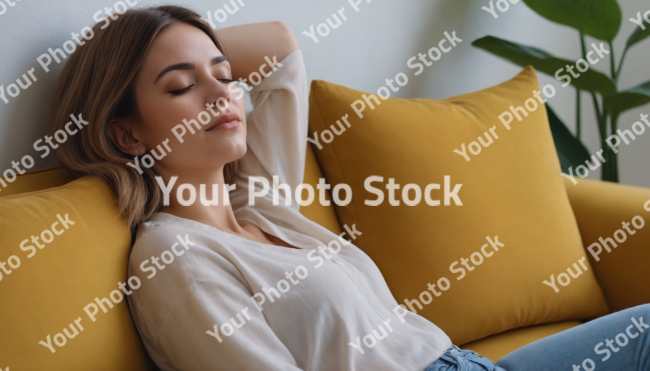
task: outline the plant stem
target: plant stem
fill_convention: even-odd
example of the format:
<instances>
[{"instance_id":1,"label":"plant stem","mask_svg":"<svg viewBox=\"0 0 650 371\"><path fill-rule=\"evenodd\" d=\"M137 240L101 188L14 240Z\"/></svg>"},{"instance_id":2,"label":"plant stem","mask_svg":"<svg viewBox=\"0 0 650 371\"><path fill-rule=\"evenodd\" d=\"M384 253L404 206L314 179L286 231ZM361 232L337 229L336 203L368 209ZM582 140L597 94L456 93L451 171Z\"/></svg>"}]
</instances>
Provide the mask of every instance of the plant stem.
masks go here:
<instances>
[{"instance_id":1,"label":"plant stem","mask_svg":"<svg viewBox=\"0 0 650 371\"><path fill-rule=\"evenodd\" d=\"M612 151L611 156L612 162L612 166L611 181L615 182L619 182L618 159L618 154ZM611 118L611 124L612 134L616 133L618 129L618 121L619 115L615 113L612 113Z\"/></svg>"},{"instance_id":2,"label":"plant stem","mask_svg":"<svg viewBox=\"0 0 650 371\"><path fill-rule=\"evenodd\" d=\"M626 45L626 48L625 48L620 61L619 64L616 74L616 78L620 77L621 70L628 51L628 47Z\"/></svg>"},{"instance_id":3,"label":"plant stem","mask_svg":"<svg viewBox=\"0 0 650 371\"><path fill-rule=\"evenodd\" d=\"M602 140L603 142L606 137L606 125L602 122L604 121L602 115L599 104L598 99L595 93L592 92L591 94L596 115L598 126L601 142Z\"/></svg>"},{"instance_id":4,"label":"plant stem","mask_svg":"<svg viewBox=\"0 0 650 371\"><path fill-rule=\"evenodd\" d=\"M608 135L607 134L607 111L603 108L603 114L601 118L601 126L603 131L600 135L600 145L603 152L605 158L605 162L603 165L603 169L600 175L600 180L611 180L612 166L612 151L607 144L606 140Z\"/></svg>"},{"instance_id":5,"label":"plant stem","mask_svg":"<svg viewBox=\"0 0 650 371\"><path fill-rule=\"evenodd\" d=\"M576 97L576 138L580 141L581 133L581 94L581 90L577 88ZM582 57L586 60L586 46L584 33L580 32L580 37Z\"/></svg>"},{"instance_id":6,"label":"plant stem","mask_svg":"<svg viewBox=\"0 0 650 371\"><path fill-rule=\"evenodd\" d=\"M579 141L580 140L581 134L581 91L580 89L576 89L576 137Z\"/></svg>"},{"instance_id":7,"label":"plant stem","mask_svg":"<svg viewBox=\"0 0 650 371\"><path fill-rule=\"evenodd\" d=\"M596 93L591 93L596 115L598 127L599 136L601 147L605 161L604 162L601 169L601 180L608 180L611 165L609 147L607 146L605 141L607 137L607 131L606 112L604 108L602 113L601 111L599 102Z\"/></svg>"},{"instance_id":8,"label":"plant stem","mask_svg":"<svg viewBox=\"0 0 650 371\"><path fill-rule=\"evenodd\" d=\"M607 159L609 163L603 170L607 169L606 180L614 182L619 182L618 165L618 159L617 154L611 148L607 147L607 152L608 154ZM611 41L608 42L610 49L610 64L613 83L617 86L618 84L618 75L615 60L614 47ZM618 114L615 112L611 112L610 133L605 135L608 136L615 133L618 128ZM607 120L609 113L607 108L606 108L603 99L603 119L606 129L607 127ZM622 65L622 59L618 70L619 72ZM625 56L625 50L623 57Z\"/></svg>"},{"instance_id":9,"label":"plant stem","mask_svg":"<svg viewBox=\"0 0 650 371\"><path fill-rule=\"evenodd\" d=\"M608 42L610 49L610 63L612 79L616 85L617 82L617 77L615 61L614 48L612 42Z\"/></svg>"}]
</instances>

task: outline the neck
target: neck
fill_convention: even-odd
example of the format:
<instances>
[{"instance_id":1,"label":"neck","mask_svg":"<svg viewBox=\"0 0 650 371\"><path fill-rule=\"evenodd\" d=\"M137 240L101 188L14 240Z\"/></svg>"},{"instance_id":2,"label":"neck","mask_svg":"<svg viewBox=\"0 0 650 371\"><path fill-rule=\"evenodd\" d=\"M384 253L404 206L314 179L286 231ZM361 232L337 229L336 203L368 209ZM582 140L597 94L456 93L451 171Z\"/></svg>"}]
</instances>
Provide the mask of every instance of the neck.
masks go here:
<instances>
[{"instance_id":1,"label":"neck","mask_svg":"<svg viewBox=\"0 0 650 371\"><path fill-rule=\"evenodd\" d=\"M244 230L237 221L233 211L223 173L223 165L217 168L172 170L164 169L155 169L162 179L158 178L158 185L161 189L168 204L161 207L160 211L184 218L197 221L227 232L239 234Z\"/></svg>"}]
</instances>

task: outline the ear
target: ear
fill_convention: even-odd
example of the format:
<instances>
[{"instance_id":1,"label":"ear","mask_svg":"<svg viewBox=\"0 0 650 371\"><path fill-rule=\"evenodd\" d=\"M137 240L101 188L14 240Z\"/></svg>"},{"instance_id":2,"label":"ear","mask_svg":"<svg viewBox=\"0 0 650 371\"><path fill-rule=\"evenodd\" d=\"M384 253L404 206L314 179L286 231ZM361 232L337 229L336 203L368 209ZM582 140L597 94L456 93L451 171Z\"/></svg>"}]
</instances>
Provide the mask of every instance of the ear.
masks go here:
<instances>
[{"instance_id":1,"label":"ear","mask_svg":"<svg viewBox=\"0 0 650 371\"><path fill-rule=\"evenodd\" d=\"M138 136L134 129L134 124L126 120L114 120L108 123L108 133L114 144L124 153L134 156L140 156L144 154L146 150L145 146L138 138Z\"/></svg>"}]
</instances>

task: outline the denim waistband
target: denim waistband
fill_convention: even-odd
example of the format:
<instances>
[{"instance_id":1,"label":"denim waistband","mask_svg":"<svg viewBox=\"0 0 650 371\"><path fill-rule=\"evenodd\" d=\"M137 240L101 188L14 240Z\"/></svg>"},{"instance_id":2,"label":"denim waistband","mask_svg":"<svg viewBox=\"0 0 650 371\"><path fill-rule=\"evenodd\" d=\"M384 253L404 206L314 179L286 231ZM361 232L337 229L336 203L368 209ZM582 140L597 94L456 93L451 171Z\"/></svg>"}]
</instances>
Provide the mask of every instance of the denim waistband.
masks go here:
<instances>
[{"instance_id":1,"label":"denim waistband","mask_svg":"<svg viewBox=\"0 0 650 371\"><path fill-rule=\"evenodd\" d=\"M424 371L505 371L505 370L497 366L490 360L470 350L462 350L455 345L450 348L437 360L426 368Z\"/></svg>"}]
</instances>

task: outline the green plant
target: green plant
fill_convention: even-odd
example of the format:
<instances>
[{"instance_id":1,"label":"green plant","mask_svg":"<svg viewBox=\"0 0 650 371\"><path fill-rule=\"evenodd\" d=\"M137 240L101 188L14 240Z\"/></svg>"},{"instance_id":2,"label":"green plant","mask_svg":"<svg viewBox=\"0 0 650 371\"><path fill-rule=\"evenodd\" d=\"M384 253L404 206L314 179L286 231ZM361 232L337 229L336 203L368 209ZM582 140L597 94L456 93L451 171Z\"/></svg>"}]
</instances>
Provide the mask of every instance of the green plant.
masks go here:
<instances>
[{"instance_id":1,"label":"green plant","mask_svg":"<svg viewBox=\"0 0 650 371\"><path fill-rule=\"evenodd\" d=\"M601 146L606 161L602 164L601 179L615 182L619 181L617 154L612 151L605 141L611 135L618 131L618 118L624 111L650 103L650 81L627 90L619 91L617 84L625 59L630 48L650 36L650 24L644 20L645 30L637 26L635 31L628 39L623 53L617 67L614 53L613 42L619 32L622 22L622 12L617 0L521 0L529 7L543 17L553 22L574 28L579 32L582 58L587 58L586 35L608 43L611 68L609 76L590 68L579 77L571 79L571 84L576 90L576 135L572 134L547 104L551 128L563 171L567 172L569 168L584 164L590 158L590 154L580 139L582 130L581 119L581 101L582 91L586 91L591 95L596 115ZM490 36L473 41L472 45L485 50L520 66L532 65L539 71L554 76L558 70L576 62L558 58L542 50Z\"/></svg>"}]
</instances>

